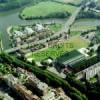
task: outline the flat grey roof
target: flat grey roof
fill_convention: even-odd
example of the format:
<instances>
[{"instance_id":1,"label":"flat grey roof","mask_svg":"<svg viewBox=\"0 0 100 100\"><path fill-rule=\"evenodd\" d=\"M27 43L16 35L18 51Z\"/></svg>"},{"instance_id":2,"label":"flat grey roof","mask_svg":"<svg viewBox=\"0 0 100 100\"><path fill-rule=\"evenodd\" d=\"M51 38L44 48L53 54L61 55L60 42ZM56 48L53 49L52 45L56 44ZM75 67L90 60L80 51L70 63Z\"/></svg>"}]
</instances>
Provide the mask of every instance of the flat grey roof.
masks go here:
<instances>
[{"instance_id":1,"label":"flat grey roof","mask_svg":"<svg viewBox=\"0 0 100 100\"><path fill-rule=\"evenodd\" d=\"M74 51L68 52L64 54L58 58L57 57L57 62L58 62L64 65L72 65L77 62L81 60L85 59L85 56L76 50L72 50Z\"/></svg>"}]
</instances>

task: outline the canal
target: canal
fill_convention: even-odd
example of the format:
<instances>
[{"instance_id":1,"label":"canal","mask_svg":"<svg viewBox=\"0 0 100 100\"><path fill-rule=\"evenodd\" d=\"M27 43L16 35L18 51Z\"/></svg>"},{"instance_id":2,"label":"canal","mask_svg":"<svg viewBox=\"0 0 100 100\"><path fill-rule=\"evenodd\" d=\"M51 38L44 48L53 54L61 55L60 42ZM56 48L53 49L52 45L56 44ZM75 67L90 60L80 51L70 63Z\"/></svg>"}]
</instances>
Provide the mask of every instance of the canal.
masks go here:
<instances>
[{"instance_id":1,"label":"canal","mask_svg":"<svg viewBox=\"0 0 100 100\"><path fill-rule=\"evenodd\" d=\"M44 19L40 20L39 19L37 20L23 20L19 18L19 14L22 9L17 9L19 10L12 11L10 12L0 13L0 31L3 43L3 45L4 49L8 49L11 48L11 43L9 37L7 33L7 29L9 26L18 25L30 25L36 23L44 23L42 24L47 23L55 22L59 23L63 23L67 20L65 19L46 19L42 20Z\"/></svg>"}]
</instances>

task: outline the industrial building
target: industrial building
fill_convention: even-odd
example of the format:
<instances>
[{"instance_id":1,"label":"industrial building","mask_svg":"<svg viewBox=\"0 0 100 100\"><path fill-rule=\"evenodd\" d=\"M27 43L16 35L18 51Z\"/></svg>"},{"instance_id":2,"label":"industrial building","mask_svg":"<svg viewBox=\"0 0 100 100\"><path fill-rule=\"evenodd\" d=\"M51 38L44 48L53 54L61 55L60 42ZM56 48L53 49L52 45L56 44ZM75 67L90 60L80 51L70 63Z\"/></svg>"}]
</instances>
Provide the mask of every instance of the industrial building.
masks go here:
<instances>
[{"instance_id":1,"label":"industrial building","mask_svg":"<svg viewBox=\"0 0 100 100\"><path fill-rule=\"evenodd\" d=\"M74 51L68 52L66 53L56 59L57 66L58 65L59 65L63 67L71 67L69 68L74 69L73 65L76 63L77 63L85 59L86 59L85 55L84 55L78 51L76 50L72 50Z\"/></svg>"}]
</instances>

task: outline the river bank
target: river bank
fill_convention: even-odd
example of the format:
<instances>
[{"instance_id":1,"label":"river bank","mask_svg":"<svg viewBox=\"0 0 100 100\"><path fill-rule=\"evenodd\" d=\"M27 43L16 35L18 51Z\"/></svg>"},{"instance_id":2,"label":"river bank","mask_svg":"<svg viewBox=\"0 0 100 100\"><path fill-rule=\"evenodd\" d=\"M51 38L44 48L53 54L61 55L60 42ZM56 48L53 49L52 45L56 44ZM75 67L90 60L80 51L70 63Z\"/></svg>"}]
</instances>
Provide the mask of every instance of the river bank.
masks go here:
<instances>
[{"instance_id":1,"label":"river bank","mask_svg":"<svg viewBox=\"0 0 100 100\"><path fill-rule=\"evenodd\" d=\"M1 13L0 16L0 30L3 44L4 50L12 48L11 47L11 42L9 36L7 32L7 28L10 26L21 25L31 25L37 23L47 24L50 23L61 23L65 24L66 20L66 18L64 19L60 19L54 18L56 19L52 18L54 19L44 19L40 20L40 19L35 20L37 19L33 20L23 20L19 18L19 14L22 10L24 8L21 8L7 12ZM100 20L98 19L79 19L81 20L76 20L72 26L73 27L76 29L76 26L79 30L79 27L83 26L87 26L91 27L92 25L92 27L100 25Z\"/></svg>"},{"instance_id":2,"label":"river bank","mask_svg":"<svg viewBox=\"0 0 100 100\"><path fill-rule=\"evenodd\" d=\"M4 47L4 49L8 49L11 48L11 44L10 46L11 43L9 37L9 35L7 33L7 28L10 26L12 26L15 25L13 26L18 25L31 25L35 23L44 23L42 24L47 23L55 23L53 22L58 23L64 23L66 19L50 19L38 20L40 19L34 20L22 20L19 18L19 14L22 9L18 9L18 10L11 11L6 13L2 13L0 16L0 31L2 34L1 35Z\"/></svg>"}]
</instances>

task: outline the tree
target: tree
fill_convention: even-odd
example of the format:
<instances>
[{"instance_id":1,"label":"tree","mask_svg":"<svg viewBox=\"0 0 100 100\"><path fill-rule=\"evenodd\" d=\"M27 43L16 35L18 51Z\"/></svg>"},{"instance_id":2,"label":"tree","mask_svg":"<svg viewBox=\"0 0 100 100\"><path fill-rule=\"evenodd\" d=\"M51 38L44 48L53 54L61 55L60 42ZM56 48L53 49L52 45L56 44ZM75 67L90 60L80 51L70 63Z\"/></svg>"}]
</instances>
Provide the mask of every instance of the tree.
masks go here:
<instances>
[{"instance_id":1,"label":"tree","mask_svg":"<svg viewBox=\"0 0 100 100\"><path fill-rule=\"evenodd\" d=\"M95 44L93 42L90 42L89 47L91 47Z\"/></svg>"},{"instance_id":2,"label":"tree","mask_svg":"<svg viewBox=\"0 0 100 100\"><path fill-rule=\"evenodd\" d=\"M89 5L90 8L92 8L96 7L96 3L95 2L91 2Z\"/></svg>"},{"instance_id":3,"label":"tree","mask_svg":"<svg viewBox=\"0 0 100 100\"><path fill-rule=\"evenodd\" d=\"M99 44L97 51L98 54L100 54L100 46Z\"/></svg>"},{"instance_id":4,"label":"tree","mask_svg":"<svg viewBox=\"0 0 100 100\"><path fill-rule=\"evenodd\" d=\"M1 53L3 49L2 46L2 41L0 36L0 51Z\"/></svg>"},{"instance_id":5,"label":"tree","mask_svg":"<svg viewBox=\"0 0 100 100\"><path fill-rule=\"evenodd\" d=\"M32 63L32 65L36 65L36 62L33 58Z\"/></svg>"},{"instance_id":6,"label":"tree","mask_svg":"<svg viewBox=\"0 0 100 100\"><path fill-rule=\"evenodd\" d=\"M89 53L89 54L91 57L94 53L94 49L91 49Z\"/></svg>"}]
</instances>

